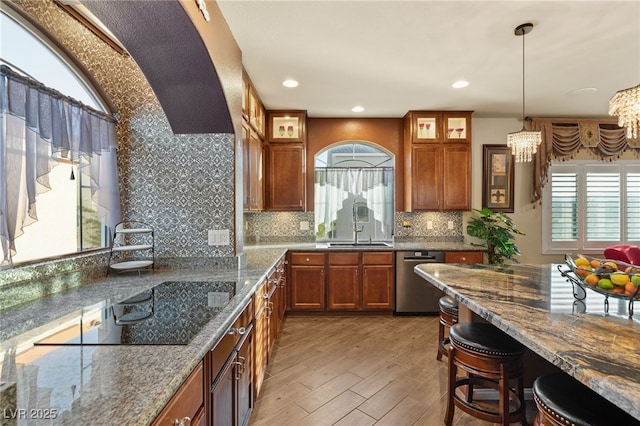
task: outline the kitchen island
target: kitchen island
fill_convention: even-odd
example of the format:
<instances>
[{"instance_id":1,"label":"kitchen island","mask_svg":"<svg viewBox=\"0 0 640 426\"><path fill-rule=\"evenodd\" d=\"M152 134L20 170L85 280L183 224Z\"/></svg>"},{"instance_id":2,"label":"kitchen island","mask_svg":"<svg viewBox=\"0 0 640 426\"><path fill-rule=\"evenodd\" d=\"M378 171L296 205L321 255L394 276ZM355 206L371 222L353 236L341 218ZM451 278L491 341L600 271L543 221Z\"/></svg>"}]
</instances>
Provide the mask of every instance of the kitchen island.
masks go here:
<instances>
[{"instance_id":1,"label":"kitchen island","mask_svg":"<svg viewBox=\"0 0 640 426\"><path fill-rule=\"evenodd\" d=\"M575 300L572 286L560 273L555 264L539 265L509 265L502 268L488 265L423 264L415 267L415 272L430 283L455 299L460 304L521 342L531 350L583 383L636 418L640 420L640 405L638 401L640 389L640 316L637 312L635 318L629 318L627 301L609 298L609 311L605 314L604 297L587 289L587 297L583 302Z\"/></svg>"}]
</instances>

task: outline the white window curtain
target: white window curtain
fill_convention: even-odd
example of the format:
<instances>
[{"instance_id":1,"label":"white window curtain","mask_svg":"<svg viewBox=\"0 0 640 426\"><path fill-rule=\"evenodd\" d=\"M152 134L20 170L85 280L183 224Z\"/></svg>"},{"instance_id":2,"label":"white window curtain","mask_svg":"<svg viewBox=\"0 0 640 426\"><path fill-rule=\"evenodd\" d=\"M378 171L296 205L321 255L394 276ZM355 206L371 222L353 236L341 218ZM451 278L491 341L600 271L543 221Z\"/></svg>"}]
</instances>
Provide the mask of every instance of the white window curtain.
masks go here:
<instances>
[{"instance_id":1,"label":"white window curtain","mask_svg":"<svg viewBox=\"0 0 640 426\"><path fill-rule=\"evenodd\" d=\"M393 168L315 168L315 212L316 234L319 239L336 238L335 225L338 219L338 213L342 208L351 209L352 205L344 206L345 200L365 201L368 208L372 211L376 221L380 222L382 228L376 231L378 234L371 237L388 238L392 237L394 180ZM338 239L347 235L337 235Z\"/></svg>"},{"instance_id":2,"label":"white window curtain","mask_svg":"<svg viewBox=\"0 0 640 426\"><path fill-rule=\"evenodd\" d=\"M113 118L99 111L94 110L35 81L18 75L9 68L3 65L0 70L0 173L2 180L0 187L0 243L5 254L4 262L10 262L10 258L15 252L15 238L22 234L25 226L37 220L36 195L49 190L48 174L59 158L77 161L82 172L90 176L92 197L97 206L99 221L107 226L113 227L121 220L121 213L117 171L115 122Z\"/></svg>"}]
</instances>

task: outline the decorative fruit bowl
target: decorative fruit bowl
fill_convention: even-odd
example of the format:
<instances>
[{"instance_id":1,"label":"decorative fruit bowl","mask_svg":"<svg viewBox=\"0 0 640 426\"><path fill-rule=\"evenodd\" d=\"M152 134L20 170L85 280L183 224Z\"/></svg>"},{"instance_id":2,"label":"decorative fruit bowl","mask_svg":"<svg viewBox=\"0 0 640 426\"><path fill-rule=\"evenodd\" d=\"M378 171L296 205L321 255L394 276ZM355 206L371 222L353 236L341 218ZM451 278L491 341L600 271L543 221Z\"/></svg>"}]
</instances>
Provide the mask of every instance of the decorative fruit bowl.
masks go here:
<instances>
[{"instance_id":1,"label":"decorative fruit bowl","mask_svg":"<svg viewBox=\"0 0 640 426\"><path fill-rule=\"evenodd\" d=\"M562 265L557 266L560 273L572 283L583 289L587 288L605 296L605 310L608 311L608 297L629 300L629 315L633 316L633 301L640 298L640 266L628 264L617 260L595 258L583 255L577 255L573 257L569 254L565 254L565 263L569 270L561 269ZM574 298L581 300L586 297L586 290L583 297L578 296L574 290Z\"/></svg>"}]
</instances>

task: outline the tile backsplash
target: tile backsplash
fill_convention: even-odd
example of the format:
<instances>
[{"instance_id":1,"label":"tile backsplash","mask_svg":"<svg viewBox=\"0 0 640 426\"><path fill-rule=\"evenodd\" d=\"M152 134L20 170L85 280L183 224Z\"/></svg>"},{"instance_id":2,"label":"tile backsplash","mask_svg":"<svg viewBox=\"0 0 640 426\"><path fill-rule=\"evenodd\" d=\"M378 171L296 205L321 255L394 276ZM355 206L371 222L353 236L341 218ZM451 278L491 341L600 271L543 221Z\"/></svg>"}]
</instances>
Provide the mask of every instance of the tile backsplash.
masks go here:
<instances>
[{"instance_id":1,"label":"tile backsplash","mask_svg":"<svg viewBox=\"0 0 640 426\"><path fill-rule=\"evenodd\" d=\"M314 212L244 212L244 233L246 242L278 242L297 241L302 242L315 241L314 226ZM439 240L446 241L464 241L463 224L463 212L395 212L395 239L412 239L416 238L435 241ZM305 222L308 223L308 229L300 229L305 227ZM404 227L406 221L410 226ZM451 221L452 229L448 228Z\"/></svg>"}]
</instances>

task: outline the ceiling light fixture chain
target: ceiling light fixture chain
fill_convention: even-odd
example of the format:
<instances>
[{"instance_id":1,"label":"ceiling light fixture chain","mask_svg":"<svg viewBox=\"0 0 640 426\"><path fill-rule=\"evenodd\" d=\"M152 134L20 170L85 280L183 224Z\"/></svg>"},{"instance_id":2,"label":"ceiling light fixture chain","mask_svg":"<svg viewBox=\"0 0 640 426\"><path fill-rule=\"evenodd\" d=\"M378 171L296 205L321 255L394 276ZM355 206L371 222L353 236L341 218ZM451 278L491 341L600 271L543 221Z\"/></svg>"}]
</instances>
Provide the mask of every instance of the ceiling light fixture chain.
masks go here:
<instances>
[{"instance_id":1,"label":"ceiling light fixture chain","mask_svg":"<svg viewBox=\"0 0 640 426\"><path fill-rule=\"evenodd\" d=\"M533 24L529 23L524 23L515 28L514 33L517 36L522 36L522 112L523 128L518 132L513 132L508 134L507 144L512 150L516 162L530 162L537 151L537 147L541 144L541 132L537 131L527 131L525 128L526 119L525 112L525 35L533 30Z\"/></svg>"}]
</instances>

